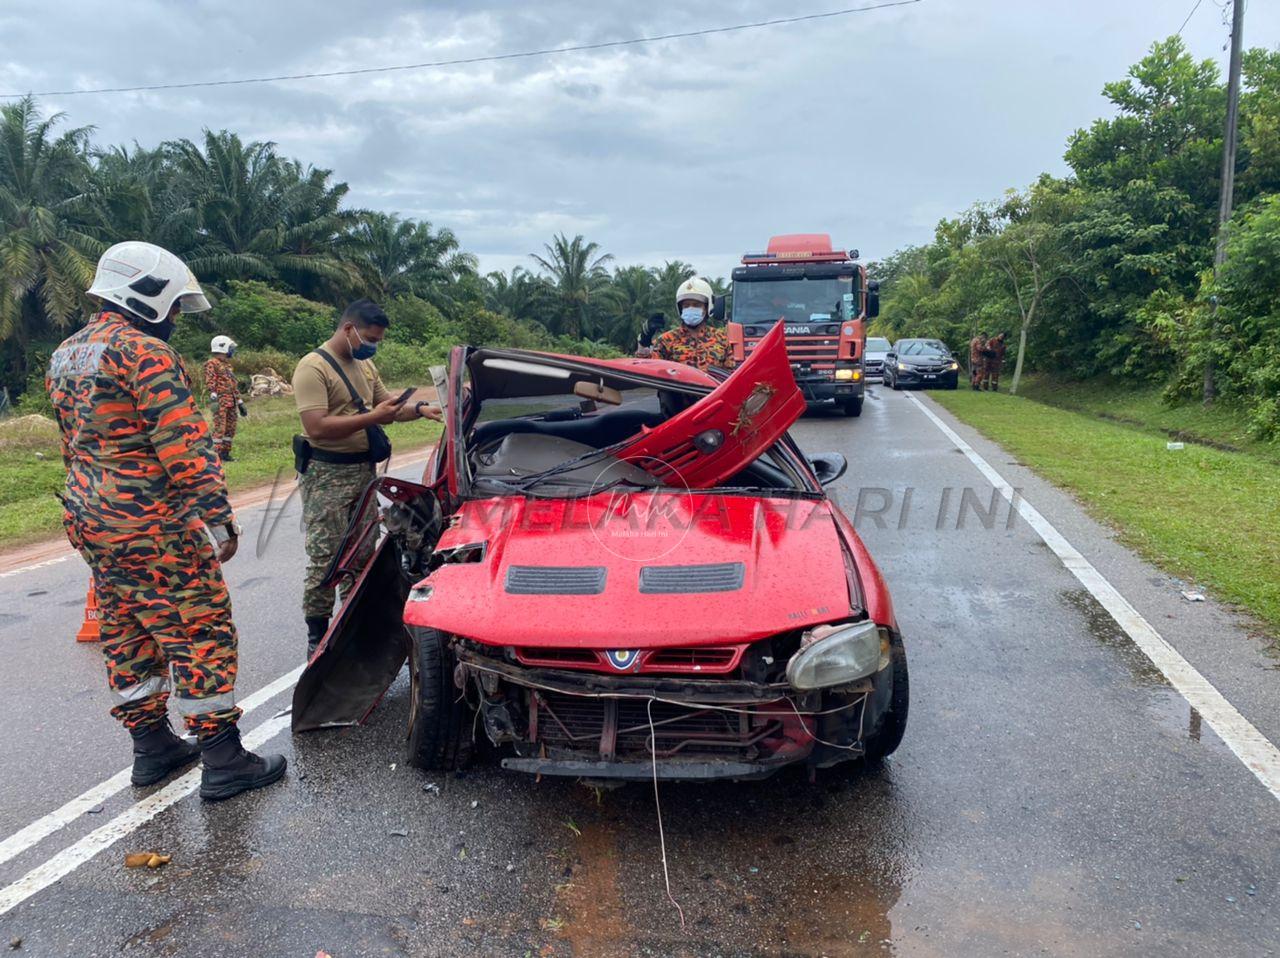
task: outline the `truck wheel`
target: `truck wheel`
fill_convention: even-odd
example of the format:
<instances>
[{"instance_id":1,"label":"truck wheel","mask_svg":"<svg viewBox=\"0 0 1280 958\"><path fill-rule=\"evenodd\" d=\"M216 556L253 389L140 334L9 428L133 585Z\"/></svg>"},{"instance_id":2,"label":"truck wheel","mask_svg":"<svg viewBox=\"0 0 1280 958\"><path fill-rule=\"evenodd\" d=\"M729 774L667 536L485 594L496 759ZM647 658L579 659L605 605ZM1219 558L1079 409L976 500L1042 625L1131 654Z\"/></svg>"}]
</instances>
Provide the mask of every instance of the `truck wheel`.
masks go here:
<instances>
[{"instance_id":1,"label":"truck wheel","mask_svg":"<svg viewBox=\"0 0 1280 958\"><path fill-rule=\"evenodd\" d=\"M860 417L863 406L863 400L860 396L855 398L842 400L841 405L843 414L847 417Z\"/></svg>"},{"instance_id":2,"label":"truck wheel","mask_svg":"<svg viewBox=\"0 0 1280 958\"><path fill-rule=\"evenodd\" d=\"M408 626L410 677L410 712L407 742L407 762L412 766L425 769L450 770L464 766L470 758L472 747L471 709L462 701L453 680L454 659L443 634L433 629Z\"/></svg>"},{"instance_id":3,"label":"truck wheel","mask_svg":"<svg viewBox=\"0 0 1280 958\"><path fill-rule=\"evenodd\" d=\"M909 680L907 660L903 643L900 635L892 634L890 645L890 654L892 673L892 687L890 703L877 729L870 736L864 736L865 757L871 761L878 761L893 753L901 743L907 723L909 700Z\"/></svg>"}]
</instances>

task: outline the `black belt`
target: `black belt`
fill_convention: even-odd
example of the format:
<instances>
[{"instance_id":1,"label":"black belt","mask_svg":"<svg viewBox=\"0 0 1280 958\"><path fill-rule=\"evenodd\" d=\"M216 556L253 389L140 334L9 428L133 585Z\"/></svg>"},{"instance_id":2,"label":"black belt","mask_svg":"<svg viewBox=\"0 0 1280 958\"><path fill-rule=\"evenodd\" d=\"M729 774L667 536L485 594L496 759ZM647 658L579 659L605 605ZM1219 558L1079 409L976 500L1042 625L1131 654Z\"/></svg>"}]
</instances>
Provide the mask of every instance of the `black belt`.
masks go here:
<instances>
[{"instance_id":1,"label":"black belt","mask_svg":"<svg viewBox=\"0 0 1280 958\"><path fill-rule=\"evenodd\" d=\"M372 464L369 451L360 452L344 453L328 451L312 446L310 458L316 461L331 464Z\"/></svg>"}]
</instances>

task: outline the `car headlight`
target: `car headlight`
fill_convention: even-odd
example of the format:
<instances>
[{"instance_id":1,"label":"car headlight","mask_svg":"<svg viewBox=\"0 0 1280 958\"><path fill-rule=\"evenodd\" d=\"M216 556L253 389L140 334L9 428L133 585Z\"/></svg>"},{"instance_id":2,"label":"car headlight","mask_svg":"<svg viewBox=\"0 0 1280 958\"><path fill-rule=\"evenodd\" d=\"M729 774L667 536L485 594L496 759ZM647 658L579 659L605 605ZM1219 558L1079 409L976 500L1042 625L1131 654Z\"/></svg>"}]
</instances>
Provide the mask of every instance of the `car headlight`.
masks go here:
<instances>
[{"instance_id":1,"label":"car headlight","mask_svg":"<svg viewBox=\"0 0 1280 958\"><path fill-rule=\"evenodd\" d=\"M801 648L789 661L786 671L787 680L792 687L800 691L807 691L852 683L878 670L881 659L881 638L876 623L869 621L819 626L805 632L801 640Z\"/></svg>"},{"instance_id":2,"label":"car headlight","mask_svg":"<svg viewBox=\"0 0 1280 958\"><path fill-rule=\"evenodd\" d=\"M952 371L958 370L958 363L954 361L948 365L948 369Z\"/></svg>"}]
</instances>

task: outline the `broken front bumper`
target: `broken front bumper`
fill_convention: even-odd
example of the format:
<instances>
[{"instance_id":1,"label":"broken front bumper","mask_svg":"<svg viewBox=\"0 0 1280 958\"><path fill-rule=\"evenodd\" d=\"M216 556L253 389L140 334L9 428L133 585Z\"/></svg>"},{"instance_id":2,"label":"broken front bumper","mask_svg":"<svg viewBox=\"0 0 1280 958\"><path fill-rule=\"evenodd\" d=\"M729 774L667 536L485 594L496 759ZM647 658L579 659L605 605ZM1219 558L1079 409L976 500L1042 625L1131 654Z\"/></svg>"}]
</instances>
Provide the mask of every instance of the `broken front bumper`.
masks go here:
<instances>
[{"instance_id":1,"label":"broken front bumper","mask_svg":"<svg viewBox=\"0 0 1280 958\"><path fill-rule=\"evenodd\" d=\"M516 754L503 760L504 768L536 774L608 779L741 780L766 778L785 765L809 760L816 748L814 717L803 713L819 710L823 695L800 695L784 684L768 684L739 680L641 674L618 676L590 672L529 668L504 659L493 650L461 641L454 647L458 662L457 684L475 695L486 733L495 744L512 746ZM870 681L843 691L857 714L872 687Z\"/></svg>"}]
</instances>

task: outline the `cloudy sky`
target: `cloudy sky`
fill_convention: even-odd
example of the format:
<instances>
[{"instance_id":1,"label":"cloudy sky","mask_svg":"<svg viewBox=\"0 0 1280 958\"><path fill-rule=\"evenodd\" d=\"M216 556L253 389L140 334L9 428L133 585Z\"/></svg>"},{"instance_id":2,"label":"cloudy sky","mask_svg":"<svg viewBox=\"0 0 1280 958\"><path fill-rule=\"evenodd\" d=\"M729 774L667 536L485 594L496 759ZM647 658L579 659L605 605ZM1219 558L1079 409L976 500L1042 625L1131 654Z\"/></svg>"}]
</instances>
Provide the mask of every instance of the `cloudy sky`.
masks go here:
<instances>
[{"instance_id":1,"label":"cloudy sky","mask_svg":"<svg viewBox=\"0 0 1280 958\"><path fill-rule=\"evenodd\" d=\"M1122 76L1154 40L1176 32L1195 0L923 0L912 5L807 23L588 53L379 75L151 93L45 97L43 106L95 127L102 144L198 136L204 126L277 142L285 153L328 168L350 184L352 203L450 225L487 270L521 264L555 232L582 233L625 263L682 258L709 275L725 275L743 251L762 247L772 233L820 231L872 258L929 238L938 219L1047 171L1060 173L1067 134L1108 112L1101 86ZM579 2L455 2L283 0L112 0L5 0L0 7L0 93L162 83L360 68L503 53L697 29L852 6L859 0ZM1203 0L1183 33L1193 52L1225 63L1222 0ZM1280 45L1280 4L1255 3L1247 13L1246 46Z\"/></svg>"}]
</instances>

